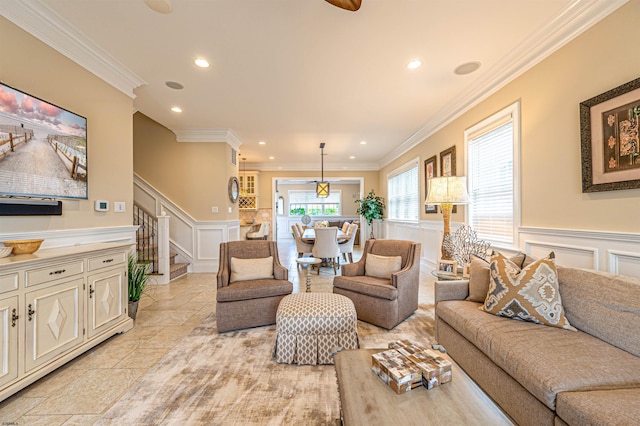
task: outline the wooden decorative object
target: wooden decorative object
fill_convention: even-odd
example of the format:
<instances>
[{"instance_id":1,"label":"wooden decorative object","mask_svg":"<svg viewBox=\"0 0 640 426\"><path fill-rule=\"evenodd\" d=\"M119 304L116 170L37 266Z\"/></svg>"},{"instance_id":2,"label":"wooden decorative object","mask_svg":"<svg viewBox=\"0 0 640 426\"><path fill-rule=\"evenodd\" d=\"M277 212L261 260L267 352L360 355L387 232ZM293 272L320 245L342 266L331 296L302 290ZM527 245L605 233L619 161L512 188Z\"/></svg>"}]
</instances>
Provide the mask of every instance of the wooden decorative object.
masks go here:
<instances>
[{"instance_id":1,"label":"wooden decorative object","mask_svg":"<svg viewBox=\"0 0 640 426\"><path fill-rule=\"evenodd\" d=\"M361 0L325 0L329 3L335 6L345 10L352 11L356 11L360 8L361 4Z\"/></svg>"}]
</instances>

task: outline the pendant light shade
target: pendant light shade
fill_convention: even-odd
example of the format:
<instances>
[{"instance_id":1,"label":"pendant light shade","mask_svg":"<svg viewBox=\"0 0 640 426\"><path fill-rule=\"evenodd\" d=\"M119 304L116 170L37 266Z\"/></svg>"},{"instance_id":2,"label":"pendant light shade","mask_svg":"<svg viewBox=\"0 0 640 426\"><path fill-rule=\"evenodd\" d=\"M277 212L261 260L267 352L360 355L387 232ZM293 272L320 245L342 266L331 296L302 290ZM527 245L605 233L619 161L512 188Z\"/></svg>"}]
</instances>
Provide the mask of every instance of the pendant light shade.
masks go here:
<instances>
[{"instance_id":1,"label":"pendant light shade","mask_svg":"<svg viewBox=\"0 0 640 426\"><path fill-rule=\"evenodd\" d=\"M329 182L324 182L323 169L323 163L325 142L320 144L321 154L321 181L316 183L316 193L318 198L327 198L330 194L330 187Z\"/></svg>"}]
</instances>

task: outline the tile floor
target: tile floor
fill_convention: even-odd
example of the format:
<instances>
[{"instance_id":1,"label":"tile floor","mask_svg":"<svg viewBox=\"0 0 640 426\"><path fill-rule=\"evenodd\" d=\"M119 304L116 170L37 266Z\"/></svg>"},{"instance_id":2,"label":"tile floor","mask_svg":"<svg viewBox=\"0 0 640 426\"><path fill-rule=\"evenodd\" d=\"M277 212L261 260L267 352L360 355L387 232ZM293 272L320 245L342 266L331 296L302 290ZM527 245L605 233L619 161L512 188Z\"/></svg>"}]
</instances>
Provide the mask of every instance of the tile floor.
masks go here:
<instances>
[{"instance_id":1,"label":"tile floor","mask_svg":"<svg viewBox=\"0 0 640 426\"><path fill-rule=\"evenodd\" d=\"M141 301L134 329L124 334L116 335L4 401L0 403L0 424L35 425L92 425L114 404L156 363L174 347L205 318L213 312L215 307L215 274L190 274L164 286L152 286ZM304 269L297 268L295 244L279 241L280 262L290 270L289 279L294 285L294 292L304 291L306 275ZM333 273L332 268L322 268L320 275L312 274L312 291L314 282L323 287L322 291L329 291ZM356 246L354 250L354 262L361 258L361 247Z\"/></svg>"}]
</instances>

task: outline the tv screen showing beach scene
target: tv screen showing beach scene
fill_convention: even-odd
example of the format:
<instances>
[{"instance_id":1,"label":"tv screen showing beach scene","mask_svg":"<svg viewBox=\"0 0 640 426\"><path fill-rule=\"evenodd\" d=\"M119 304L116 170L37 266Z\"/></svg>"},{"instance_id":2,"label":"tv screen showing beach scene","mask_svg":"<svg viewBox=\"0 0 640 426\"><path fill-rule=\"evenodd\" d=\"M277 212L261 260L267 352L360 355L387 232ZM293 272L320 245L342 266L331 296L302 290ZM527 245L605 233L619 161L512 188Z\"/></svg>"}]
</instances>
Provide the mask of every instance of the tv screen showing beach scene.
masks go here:
<instances>
[{"instance_id":1,"label":"tv screen showing beach scene","mask_svg":"<svg viewBox=\"0 0 640 426\"><path fill-rule=\"evenodd\" d=\"M6 196L84 199L88 199L87 170L87 122L86 118L6 85L0 82L0 194Z\"/></svg>"}]
</instances>

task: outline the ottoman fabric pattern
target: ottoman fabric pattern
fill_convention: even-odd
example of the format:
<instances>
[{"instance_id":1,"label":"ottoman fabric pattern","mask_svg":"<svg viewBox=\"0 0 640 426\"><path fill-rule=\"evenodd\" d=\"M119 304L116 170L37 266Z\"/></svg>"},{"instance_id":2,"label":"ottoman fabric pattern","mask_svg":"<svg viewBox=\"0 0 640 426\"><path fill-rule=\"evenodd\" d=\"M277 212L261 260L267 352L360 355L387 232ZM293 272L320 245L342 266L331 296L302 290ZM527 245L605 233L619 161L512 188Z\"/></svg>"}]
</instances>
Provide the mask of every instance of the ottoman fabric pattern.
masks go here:
<instances>
[{"instance_id":1,"label":"ottoman fabric pattern","mask_svg":"<svg viewBox=\"0 0 640 426\"><path fill-rule=\"evenodd\" d=\"M279 305L276 316L276 338L273 355L277 362L282 363L313 364L333 364L332 354L336 348L349 349L358 349L357 320L355 308L351 300L343 296L330 293L300 293L286 296Z\"/></svg>"}]
</instances>

